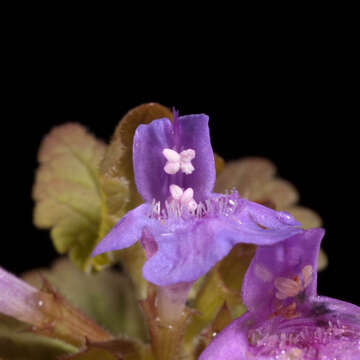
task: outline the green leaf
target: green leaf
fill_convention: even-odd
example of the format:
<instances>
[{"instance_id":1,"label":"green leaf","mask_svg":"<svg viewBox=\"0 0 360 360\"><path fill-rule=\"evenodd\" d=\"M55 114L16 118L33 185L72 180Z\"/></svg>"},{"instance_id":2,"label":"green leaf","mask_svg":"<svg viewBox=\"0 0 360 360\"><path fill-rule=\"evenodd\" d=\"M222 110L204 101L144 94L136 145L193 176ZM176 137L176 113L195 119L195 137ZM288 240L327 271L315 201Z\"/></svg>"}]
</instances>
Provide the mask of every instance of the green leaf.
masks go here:
<instances>
[{"instance_id":1,"label":"green leaf","mask_svg":"<svg viewBox=\"0 0 360 360\"><path fill-rule=\"evenodd\" d=\"M24 274L24 279L32 285L40 289L43 283L42 276L45 276L48 280L58 291L63 296L75 307L79 309L101 326L115 335L124 334L141 339L145 338L144 321L137 302L131 283L120 273L113 270L106 270L95 275L87 274L81 271L66 259L61 259L54 264L51 270L41 269Z\"/></svg>"},{"instance_id":2,"label":"green leaf","mask_svg":"<svg viewBox=\"0 0 360 360\"><path fill-rule=\"evenodd\" d=\"M251 157L225 163L222 173L216 178L215 191L222 193L235 187L241 196L246 197L250 197L252 198L257 195L258 190L265 184L272 179L276 172L276 168L269 160L262 158Z\"/></svg>"},{"instance_id":3,"label":"green leaf","mask_svg":"<svg viewBox=\"0 0 360 360\"><path fill-rule=\"evenodd\" d=\"M214 154L214 158L216 171L216 175L219 176L222 171L223 171L225 166L225 162L223 158L217 154L215 152Z\"/></svg>"},{"instance_id":4,"label":"green leaf","mask_svg":"<svg viewBox=\"0 0 360 360\"><path fill-rule=\"evenodd\" d=\"M61 355L70 354L74 352L75 348L60 341L46 337L31 333L28 325L0 314L0 358L3 357L8 360L37 360L41 359L52 360L56 360Z\"/></svg>"},{"instance_id":5,"label":"green leaf","mask_svg":"<svg viewBox=\"0 0 360 360\"><path fill-rule=\"evenodd\" d=\"M74 123L70 123L55 128L44 138L39 151L38 158L40 166L37 171L33 191L33 197L35 201L34 222L37 227L51 230L51 236L55 247L60 254L69 253L71 259L83 269L88 271L103 257L89 258L98 238L99 229L101 218L101 197L98 176L98 167L105 150L105 144L89 134L83 126Z\"/></svg>"}]
</instances>

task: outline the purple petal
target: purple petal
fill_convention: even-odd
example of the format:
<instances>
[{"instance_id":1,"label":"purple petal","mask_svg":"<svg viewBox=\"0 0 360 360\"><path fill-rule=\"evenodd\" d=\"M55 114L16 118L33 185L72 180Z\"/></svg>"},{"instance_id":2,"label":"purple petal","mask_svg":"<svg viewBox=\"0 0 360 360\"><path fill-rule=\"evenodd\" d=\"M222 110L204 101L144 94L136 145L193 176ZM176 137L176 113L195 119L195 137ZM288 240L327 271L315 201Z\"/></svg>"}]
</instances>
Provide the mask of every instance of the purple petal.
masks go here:
<instances>
[{"instance_id":1,"label":"purple petal","mask_svg":"<svg viewBox=\"0 0 360 360\"><path fill-rule=\"evenodd\" d=\"M196 155L192 162L195 169L191 175L182 175L182 182L178 185L184 188L193 188L194 192L194 199L198 202L203 201L209 197L215 183L216 175L214 159L210 138L208 123L209 119L207 115L203 114L197 115L189 115L180 117L179 122L180 138L179 143L181 147L179 151L190 149L195 150Z\"/></svg>"},{"instance_id":2,"label":"purple petal","mask_svg":"<svg viewBox=\"0 0 360 360\"><path fill-rule=\"evenodd\" d=\"M225 256L230 251L232 246L229 242L220 242L214 235L210 222L204 221L186 223L174 231L168 230L168 232L156 233L155 238L158 250L145 264L143 268L143 275L145 279L159 286L166 286L182 282L191 282L196 280L203 275L215 264Z\"/></svg>"},{"instance_id":3,"label":"purple petal","mask_svg":"<svg viewBox=\"0 0 360 360\"><path fill-rule=\"evenodd\" d=\"M93 256L110 251L123 249L129 247L141 238L142 232L144 227L156 221L157 220L150 219L148 215L151 206L147 204L143 204L130 211L124 216L121 219L113 228L102 240L97 246L91 255Z\"/></svg>"},{"instance_id":4,"label":"purple petal","mask_svg":"<svg viewBox=\"0 0 360 360\"><path fill-rule=\"evenodd\" d=\"M250 317L248 312L240 318L234 321L216 336L214 340L210 344L203 352L200 356L198 360L217 360L221 359L232 360L251 360L256 358L251 358L247 357L247 350L249 345L247 335L247 328L246 323ZM255 360L260 360L262 358L257 358Z\"/></svg>"},{"instance_id":5,"label":"purple petal","mask_svg":"<svg viewBox=\"0 0 360 360\"><path fill-rule=\"evenodd\" d=\"M242 199L235 193L228 198L238 204L234 213L230 216L226 226L224 226L223 236L234 245L237 243L249 243L259 245L270 245L291 237L304 231L300 228L296 226L300 225L290 214L276 211L256 203ZM225 219L220 220L225 223Z\"/></svg>"},{"instance_id":6,"label":"purple petal","mask_svg":"<svg viewBox=\"0 0 360 360\"><path fill-rule=\"evenodd\" d=\"M298 283L303 281L303 277L302 270L307 271L311 268L312 272L308 274L307 284L300 289L298 295L304 296L303 289L307 298L309 298L316 295L317 263L319 249L321 240L324 234L324 229L311 229L300 233L287 240L272 246L262 246L258 248L254 257L245 276L242 289L244 302L248 310L252 312L271 314L277 305L278 296L285 295L286 291L283 294L275 285L281 283L281 279L286 279L292 281L295 277L299 278ZM286 280L284 280L284 285L286 289Z\"/></svg>"},{"instance_id":7,"label":"purple petal","mask_svg":"<svg viewBox=\"0 0 360 360\"><path fill-rule=\"evenodd\" d=\"M151 203L154 198L157 201L165 201L169 195L170 176L163 170L166 160L162 152L166 148L173 148L173 128L170 119L163 118L154 121L147 125L140 125L136 130L133 143L133 160L135 180L138 191L146 203L147 202Z\"/></svg>"}]
</instances>

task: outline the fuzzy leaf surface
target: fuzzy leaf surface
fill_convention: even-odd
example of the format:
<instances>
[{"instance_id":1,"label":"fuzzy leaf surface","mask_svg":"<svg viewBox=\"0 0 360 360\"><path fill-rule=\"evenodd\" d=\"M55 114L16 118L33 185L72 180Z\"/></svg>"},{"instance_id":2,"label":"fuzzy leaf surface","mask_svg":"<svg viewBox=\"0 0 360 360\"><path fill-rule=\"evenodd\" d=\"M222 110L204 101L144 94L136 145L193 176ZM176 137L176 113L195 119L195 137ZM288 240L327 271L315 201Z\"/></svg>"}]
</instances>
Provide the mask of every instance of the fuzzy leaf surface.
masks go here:
<instances>
[{"instance_id":1,"label":"fuzzy leaf surface","mask_svg":"<svg viewBox=\"0 0 360 360\"><path fill-rule=\"evenodd\" d=\"M84 270L90 270L102 257L90 259L91 253L96 244L101 218L101 199L98 175L98 167L105 150L105 144L94 137L80 124L69 123L54 128L43 140L38 155L39 166L37 170L33 190L33 197L35 201L34 222L37 227L45 229L51 229L51 237L58 252L62 254L68 253L73 262Z\"/></svg>"}]
</instances>

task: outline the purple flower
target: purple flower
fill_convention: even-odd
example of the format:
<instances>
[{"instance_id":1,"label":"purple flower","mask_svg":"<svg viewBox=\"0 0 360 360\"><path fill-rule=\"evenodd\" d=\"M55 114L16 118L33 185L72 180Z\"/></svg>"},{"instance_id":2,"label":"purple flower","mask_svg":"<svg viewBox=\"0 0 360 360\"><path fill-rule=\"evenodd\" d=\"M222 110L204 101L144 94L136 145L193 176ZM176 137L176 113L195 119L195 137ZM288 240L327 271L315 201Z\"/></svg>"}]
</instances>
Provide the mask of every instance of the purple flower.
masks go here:
<instances>
[{"instance_id":1,"label":"purple flower","mask_svg":"<svg viewBox=\"0 0 360 360\"><path fill-rule=\"evenodd\" d=\"M317 296L316 292L317 282L317 260L320 243L325 231L321 229L312 229L284 241L270 246L260 246L245 276L242 290L244 302L247 308L247 313L234 321L220 333L214 339L201 355L199 360L211 360L215 359L238 360L353 360L360 359L360 307L331 298Z\"/></svg>"},{"instance_id":2,"label":"purple flower","mask_svg":"<svg viewBox=\"0 0 360 360\"><path fill-rule=\"evenodd\" d=\"M216 175L213 153L210 141L207 115L191 115L179 117L174 111L174 122L164 118L156 120L147 125L140 125L136 130L133 147L133 161L136 186L145 203L127 213L98 245L92 255L128 247L140 240L145 249L147 260L143 268L143 275L148 281L160 286L166 286L185 282L191 283L203 275L229 252L236 243L250 243L262 245L271 244L283 240L303 231L293 217L287 213L274 211L268 208L241 198L235 192L225 195L212 193Z\"/></svg>"}]
</instances>

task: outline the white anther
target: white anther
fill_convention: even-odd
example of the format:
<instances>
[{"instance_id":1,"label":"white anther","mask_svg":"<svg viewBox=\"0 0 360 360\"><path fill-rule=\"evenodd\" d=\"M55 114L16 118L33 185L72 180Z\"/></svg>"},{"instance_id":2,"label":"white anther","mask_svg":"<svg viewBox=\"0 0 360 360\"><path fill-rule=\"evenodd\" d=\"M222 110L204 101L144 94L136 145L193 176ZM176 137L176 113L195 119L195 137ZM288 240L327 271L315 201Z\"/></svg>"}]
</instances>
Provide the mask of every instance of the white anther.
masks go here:
<instances>
[{"instance_id":1,"label":"white anther","mask_svg":"<svg viewBox=\"0 0 360 360\"><path fill-rule=\"evenodd\" d=\"M179 200L181 199L183 195L183 191L182 188L177 185L173 184L169 186L169 188L171 195L175 200Z\"/></svg>"},{"instance_id":2,"label":"white anther","mask_svg":"<svg viewBox=\"0 0 360 360\"><path fill-rule=\"evenodd\" d=\"M163 151L163 154L168 161L171 162L179 162L180 160L180 154L178 153L174 150L167 148L166 147Z\"/></svg>"},{"instance_id":3,"label":"white anther","mask_svg":"<svg viewBox=\"0 0 360 360\"><path fill-rule=\"evenodd\" d=\"M181 200L183 203L187 203L191 201L192 199L193 201L193 198L194 192L192 188L187 188L189 189L186 189L183 193Z\"/></svg>"},{"instance_id":4,"label":"white anther","mask_svg":"<svg viewBox=\"0 0 360 360\"><path fill-rule=\"evenodd\" d=\"M166 148L163 150L163 154L167 160L167 163L165 164L164 171L168 174L176 174L180 169L186 174L191 174L195 169L191 162L195 157L195 150L191 149L184 150L179 154L174 150L170 149Z\"/></svg>"},{"instance_id":5,"label":"white anther","mask_svg":"<svg viewBox=\"0 0 360 360\"><path fill-rule=\"evenodd\" d=\"M191 174L195 169L191 163L191 162L195 157L195 150L191 149L187 149L189 150L185 150L180 153L181 161L181 170L186 174Z\"/></svg>"},{"instance_id":6,"label":"white anther","mask_svg":"<svg viewBox=\"0 0 360 360\"><path fill-rule=\"evenodd\" d=\"M169 188L171 196L172 196L173 200L178 201L181 205L185 206L191 211L192 211L196 210L197 206L196 202L193 198L194 192L192 188L187 188L185 191L180 187L178 185L172 184Z\"/></svg>"},{"instance_id":7,"label":"white anther","mask_svg":"<svg viewBox=\"0 0 360 360\"><path fill-rule=\"evenodd\" d=\"M167 162L164 168L164 170L167 174L171 174L171 175L175 174L179 171L180 167L180 163Z\"/></svg>"},{"instance_id":8,"label":"white anther","mask_svg":"<svg viewBox=\"0 0 360 360\"><path fill-rule=\"evenodd\" d=\"M174 150L167 148L163 150L163 154L167 160L167 162L164 168L164 171L168 174L175 174L179 171L181 162L180 163L181 158L179 154Z\"/></svg>"},{"instance_id":9,"label":"white anther","mask_svg":"<svg viewBox=\"0 0 360 360\"><path fill-rule=\"evenodd\" d=\"M181 160L184 162L188 162L194 159L195 157L195 150L191 149L189 149L182 151L180 154Z\"/></svg>"}]
</instances>

